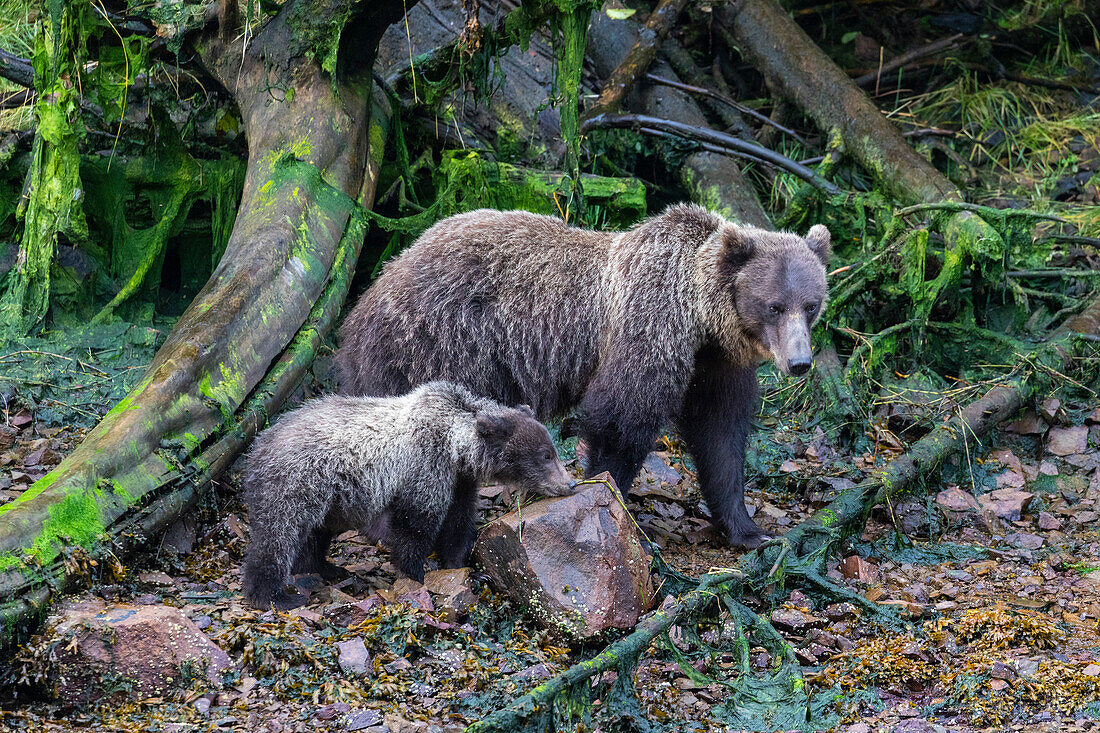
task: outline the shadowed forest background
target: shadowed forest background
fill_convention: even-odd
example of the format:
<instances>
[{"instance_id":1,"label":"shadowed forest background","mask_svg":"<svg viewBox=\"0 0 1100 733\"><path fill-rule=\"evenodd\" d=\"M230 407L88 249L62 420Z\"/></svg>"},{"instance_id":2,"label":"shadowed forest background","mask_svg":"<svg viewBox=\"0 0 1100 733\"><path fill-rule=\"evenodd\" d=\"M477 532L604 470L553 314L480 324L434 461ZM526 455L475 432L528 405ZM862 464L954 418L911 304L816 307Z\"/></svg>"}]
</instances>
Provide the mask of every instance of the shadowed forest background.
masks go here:
<instances>
[{"instance_id":1,"label":"shadowed forest background","mask_svg":"<svg viewBox=\"0 0 1100 733\"><path fill-rule=\"evenodd\" d=\"M0 0L0 729L156 730L656 730L1088 730L1100 717L1100 524L1100 3L1084 0L989 3L981 0L706 1L252 0L121 2L111 0ZM797 380L762 367L763 399L747 465L749 511L778 540L741 554L714 536L689 457L674 432L661 437L625 504L653 546L657 611L632 628L578 641L547 626L475 568L422 587L397 577L383 550L352 532L337 537L331 557L351 574L336 585L300 583L309 605L288 614L254 611L240 601L239 565L249 537L234 461L280 410L332 389L333 327L384 264L440 218L479 207L528 209L592 228L622 229L685 199L752 226L805 232L819 222L831 230L830 300L815 331L815 369ZM96 632L87 619L121 605L188 621L198 662L173 667L153 693L124 673L90 674L80 655ZM485 521L516 508L518 496L493 485L480 490ZM578 471L575 438L558 445L569 467Z\"/></svg>"}]
</instances>

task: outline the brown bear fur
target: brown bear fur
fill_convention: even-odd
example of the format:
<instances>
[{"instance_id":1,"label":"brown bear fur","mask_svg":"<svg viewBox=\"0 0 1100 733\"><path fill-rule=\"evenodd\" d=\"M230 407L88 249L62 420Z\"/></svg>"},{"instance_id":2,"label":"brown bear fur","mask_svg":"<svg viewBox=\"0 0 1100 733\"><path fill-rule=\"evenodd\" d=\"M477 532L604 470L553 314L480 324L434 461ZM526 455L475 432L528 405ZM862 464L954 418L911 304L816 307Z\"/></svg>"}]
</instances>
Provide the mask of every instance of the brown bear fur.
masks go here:
<instances>
[{"instance_id":1,"label":"brown bear fur","mask_svg":"<svg viewBox=\"0 0 1100 733\"><path fill-rule=\"evenodd\" d=\"M518 211L478 210L445 219L426 231L409 249L386 265L380 279L362 296L343 324L337 359L342 393L365 395L402 394L419 383L439 379L459 382L475 393L509 404L527 402L542 419L578 408L580 432L589 447L588 475L609 469L618 484L627 490L660 429L675 420L697 464L702 492L714 518L732 544L754 545L763 537L743 506L743 468L746 443L757 401L756 367L771 357L784 372L802 374L810 368L810 330L827 298L824 266L830 251L829 232L818 224L804 237L736 225L695 205L681 203L625 232L598 232L569 227L559 219Z\"/></svg>"}]
</instances>

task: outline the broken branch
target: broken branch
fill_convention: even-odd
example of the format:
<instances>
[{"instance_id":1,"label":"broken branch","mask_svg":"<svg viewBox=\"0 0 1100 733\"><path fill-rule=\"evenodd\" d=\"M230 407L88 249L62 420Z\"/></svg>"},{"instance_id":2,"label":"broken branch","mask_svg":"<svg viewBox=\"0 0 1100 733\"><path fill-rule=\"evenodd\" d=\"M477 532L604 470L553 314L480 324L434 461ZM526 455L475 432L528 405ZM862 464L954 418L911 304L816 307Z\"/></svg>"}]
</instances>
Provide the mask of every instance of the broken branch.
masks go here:
<instances>
[{"instance_id":1,"label":"broken branch","mask_svg":"<svg viewBox=\"0 0 1100 733\"><path fill-rule=\"evenodd\" d=\"M586 133L594 129L609 128L621 128L632 129L642 132L655 130L713 146L728 154L736 155L773 164L797 176L832 195L839 195L842 191L810 169L776 152L729 135L710 129L644 115L604 113L588 119L581 126L581 132Z\"/></svg>"}]
</instances>

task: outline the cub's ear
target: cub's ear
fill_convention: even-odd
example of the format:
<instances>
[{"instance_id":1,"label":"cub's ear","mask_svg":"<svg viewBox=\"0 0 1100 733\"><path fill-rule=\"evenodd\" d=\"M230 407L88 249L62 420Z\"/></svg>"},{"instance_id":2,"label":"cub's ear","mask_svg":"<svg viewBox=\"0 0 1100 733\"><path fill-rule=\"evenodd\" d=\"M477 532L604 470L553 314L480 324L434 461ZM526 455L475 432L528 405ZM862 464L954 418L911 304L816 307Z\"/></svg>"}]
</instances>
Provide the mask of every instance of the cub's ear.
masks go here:
<instances>
[{"instance_id":1,"label":"cub's ear","mask_svg":"<svg viewBox=\"0 0 1100 733\"><path fill-rule=\"evenodd\" d=\"M805 238L810 249L819 259L823 264L827 264L829 258L831 254L831 234L824 225L818 224L811 227Z\"/></svg>"},{"instance_id":2,"label":"cub's ear","mask_svg":"<svg viewBox=\"0 0 1100 733\"><path fill-rule=\"evenodd\" d=\"M481 412L476 416L476 431L479 438L487 444L492 445L500 445L506 442L515 429L514 421L502 415L494 415Z\"/></svg>"},{"instance_id":3,"label":"cub's ear","mask_svg":"<svg viewBox=\"0 0 1100 733\"><path fill-rule=\"evenodd\" d=\"M517 405L516 410L521 413L528 417L535 417L534 413L531 407L525 404L522 404L518 406Z\"/></svg>"},{"instance_id":4,"label":"cub's ear","mask_svg":"<svg viewBox=\"0 0 1100 733\"><path fill-rule=\"evenodd\" d=\"M726 225L721 233L723 251L726 261L736 268L740 268L752 258L755 252L755 243L747 232L733 225Z\"/></svg>"}]
</instances>

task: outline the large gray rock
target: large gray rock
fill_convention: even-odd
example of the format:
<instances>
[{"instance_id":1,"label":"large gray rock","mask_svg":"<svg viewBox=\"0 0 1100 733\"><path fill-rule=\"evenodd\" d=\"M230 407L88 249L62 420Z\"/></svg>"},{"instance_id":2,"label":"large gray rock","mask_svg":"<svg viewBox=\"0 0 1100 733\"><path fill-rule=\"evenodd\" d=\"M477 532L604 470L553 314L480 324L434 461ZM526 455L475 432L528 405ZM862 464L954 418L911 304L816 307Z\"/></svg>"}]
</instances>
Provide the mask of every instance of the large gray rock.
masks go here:
<instances>
[{"instance_id":1,"label":"large gray rock","mask_svg":"<svg viewBox=\"0 0 1100 733\"><path fill-rule=\"evenodd\" d=\"M516 600L546 625L573 639L588 639L607 630L631 628L654 602L654 589L650 571L650 557L643 547L643 539L609 476L601 474L602 482L584 484L574 496L543 500L503 516L488 525L478 539L474 552L476 560L486 571L495 587Z\"/></svg>"},{"instance_id":2,"label":"large gray rock","mask_svg":"<svg viewBox=\"0 0 1100 733\"><path fill-rule=\"evenodd\" d=\"M78 705L99 702L106 698L142 699L161 696L177 688L190 686L195 678L204 679L211 687L220 688L222 672L233 664L228 655L211 641L193 622L178 609L159 605L137 606L85 603L62 607L51 628L57 641L51 668L54 694L64 705Z\"/></svg>"}]
</instances>

